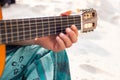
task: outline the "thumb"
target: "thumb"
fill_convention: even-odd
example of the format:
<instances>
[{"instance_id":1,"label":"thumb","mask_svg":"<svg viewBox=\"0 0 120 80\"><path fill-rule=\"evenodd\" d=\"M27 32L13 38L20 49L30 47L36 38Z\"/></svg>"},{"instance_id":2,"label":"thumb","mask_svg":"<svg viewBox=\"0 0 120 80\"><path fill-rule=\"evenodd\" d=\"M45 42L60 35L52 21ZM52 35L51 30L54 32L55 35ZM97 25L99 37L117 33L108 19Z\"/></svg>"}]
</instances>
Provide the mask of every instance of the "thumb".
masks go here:
<instances>
[{"instance_id":1,"label":"thumb","mask_svg":"<svg viewBox=\"0 0 120 80\"><path fill-rule=\"evenodd\" d=\"M67 16L71 15L72 11L70 10L68 11L67 11L63 13L59 14L62 16Z\"/></svg>"}]
</instances>

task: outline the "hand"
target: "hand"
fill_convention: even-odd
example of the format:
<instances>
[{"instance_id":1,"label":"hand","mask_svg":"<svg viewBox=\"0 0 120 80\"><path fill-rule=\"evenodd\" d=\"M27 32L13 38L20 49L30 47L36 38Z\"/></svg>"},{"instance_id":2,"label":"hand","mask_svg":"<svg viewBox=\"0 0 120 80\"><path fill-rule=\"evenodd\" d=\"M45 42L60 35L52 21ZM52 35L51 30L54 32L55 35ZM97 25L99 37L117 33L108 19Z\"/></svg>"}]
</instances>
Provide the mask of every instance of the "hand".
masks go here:
<instances>
[{"instance_id":1,"label":"hand","mask_svg":"<svg viewBox=\"0 0 120 80\"><path fill-rule=\"evenodd\" d=\"M47 49L52 50L56 52L58 52L64 50L64 49L69 47L73 45L72 44L76 42L77 40L78 34L78 30L76 26L74 25L73 24L70 28L66 28L66 34L62 33L60 33L57 37L56 35L52 36L50 36L38 38L35 39L35 44L41 45L43 47ZM71 14L71 11L67 11L67 12L61 14L62 16L66 16Z\"/></svg>"},{"instance_id":2,"label":"hand","mask_svg":"<svg viewBox=\"0 0 120 80\"><path fill-rule=\"evenodd\" d=\"M43 37L35 39L35 43L40 45L47 49L54 50L52 51L58 52L65 49L66 48L71 47L69 46L73 46L71 45L77 41L78 33L78 31L76 27L77 26L72 25L70 28L66 28L66 34L61 33L57 36L51 36Z\"/></svg>"}]
</instances>

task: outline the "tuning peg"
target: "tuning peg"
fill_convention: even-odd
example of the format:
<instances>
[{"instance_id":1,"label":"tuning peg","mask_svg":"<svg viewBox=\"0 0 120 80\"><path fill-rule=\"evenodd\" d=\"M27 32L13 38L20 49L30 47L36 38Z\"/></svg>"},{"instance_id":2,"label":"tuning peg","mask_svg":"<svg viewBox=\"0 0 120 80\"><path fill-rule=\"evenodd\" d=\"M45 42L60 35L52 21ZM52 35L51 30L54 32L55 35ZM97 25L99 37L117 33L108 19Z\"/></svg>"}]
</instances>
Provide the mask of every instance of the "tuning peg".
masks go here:
<instances>
[{"instance_id":1,"label":"tuning peg","mask_svg":"<svg viewBox=\"0 0 120 80\"><path fill-rule=\"evenodd\" d=\"M90 31L95 31L93 29Z\"/></svg>"},{"instance_id":2,"label":"tuning peg","mask_svg":"<svg viewBox=\"0 0 120 80\"><path fill-rule=\"evenodd\" d=\"M87 31L83 31L83 33L87 33Z\"/></svg>"},{"instance_id":3,"label":"tuning peg","mask_svg":"<svg viewBox=\"0 0 120 80\"><path fill-rule=\"evenodd\" d=\"M93 31L95 30L90 30Z\"/></svg>"},{"instance_id":4,"label":"tuning peg","mask_svg":"<svg viewBox=\"0 0 120 80\"><path fill-rule=\"evenodd\" d=\"M87 31L90 32L91 32L91 30Z\"/></svg>"}]
</instances>

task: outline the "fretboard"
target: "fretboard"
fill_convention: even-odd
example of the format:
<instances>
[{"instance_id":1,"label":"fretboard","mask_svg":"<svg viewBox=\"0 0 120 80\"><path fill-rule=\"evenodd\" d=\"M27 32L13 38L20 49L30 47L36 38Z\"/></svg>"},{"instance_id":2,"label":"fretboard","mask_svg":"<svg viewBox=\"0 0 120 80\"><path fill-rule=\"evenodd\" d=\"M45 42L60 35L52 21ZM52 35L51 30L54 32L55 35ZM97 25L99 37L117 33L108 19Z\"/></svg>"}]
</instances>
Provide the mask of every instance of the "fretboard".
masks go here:
<instances>
[{"instance_id":1,"label":"fretboard","mask_svg":"<svg viewBox=\"0 0 120 80\"><path fill-rule=\"evenodd\" d=\"M80 15L72 15L70 16L57 16L45 17L33 18L19 19L5 20L1 20L0 23L0 41L1 41L0 43L4 43L4 44L8 43L21 41L26 40L31 40L37 37L42 37L52 35L56 35L60 33L61 32L65 33L65 28L69 27L74 24L75 25L79 28L77 29L81 29L81 19Z\"/></svg>"}]
</instances>

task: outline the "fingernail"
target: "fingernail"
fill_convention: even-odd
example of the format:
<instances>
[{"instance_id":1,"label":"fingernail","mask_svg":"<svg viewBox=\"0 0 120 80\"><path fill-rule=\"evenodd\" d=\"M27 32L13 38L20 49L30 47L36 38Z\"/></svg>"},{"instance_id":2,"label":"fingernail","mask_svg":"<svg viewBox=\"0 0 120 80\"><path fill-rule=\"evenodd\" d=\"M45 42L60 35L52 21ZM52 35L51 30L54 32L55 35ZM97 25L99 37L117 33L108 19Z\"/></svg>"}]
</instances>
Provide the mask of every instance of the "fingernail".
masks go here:
<instances>
[{"instance_id":1,"label":"fingernail","mask_svg":"<svg viewBox=\"0 0 120 80\"><path fill-rule=\"evenodd\" d=\"M77 26L73 25L71 26L75 28Z\"/></svg>"},{"instance_id":2,"label":"fingernail","mask_svg":"<svg viewBox=\"0 0 120 80\"><path fill-rule=\"evenodd\" d=\"M62 33L60 33L61 38L63 36L65 35Z\"/></svg>"},{"instance_id":3,"label":"fingernail","mask_svg":"<svg viewBox=\"0 0 120 80\"><path fill-rule=\"evenodd\" d=\"M57 35L56 39L58 40L59 38Z\"/></svg>"},{"instance_id":4,"label":"fingernail","mask_svg":"<svg viewBox=\"0 0 120 80\"><path fill-rule=\"evenodd\" d=\"M74 24L71 26L76 26Z\"/></svg>"},{"instance_id":5,"label":"fingernail","mask_svg":"<svg viewBox=\"0 0 120 80\"><path fill-rule=\"evenodd\" d=\"M71 32L71 29L69 28L66 29L67 32Z\"/></svg>"},{"instance_id":6,"label":"fingernail","mask_svg":"<svg viewBox=\"0 0 120 80\"><path fill-rule=\"evenodd\" d=\"M38 38L35 38L35 40L38 40Z\"/></svg>"},{"instance_id":7,"label":"fingernail","mask_svg":"<svg viewBox=\"0 0 120 80\"><path fill-rule=\"evenodd\" d=\"M71 28L74 30L76 29L76 26L74 25L73 24Z\"/></svg>"}]
</instances>

